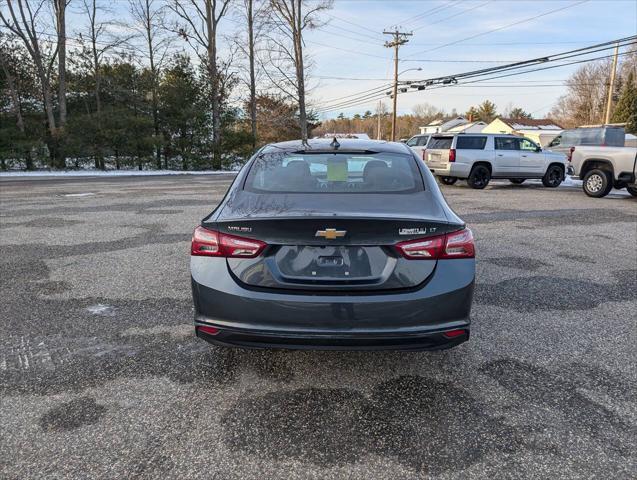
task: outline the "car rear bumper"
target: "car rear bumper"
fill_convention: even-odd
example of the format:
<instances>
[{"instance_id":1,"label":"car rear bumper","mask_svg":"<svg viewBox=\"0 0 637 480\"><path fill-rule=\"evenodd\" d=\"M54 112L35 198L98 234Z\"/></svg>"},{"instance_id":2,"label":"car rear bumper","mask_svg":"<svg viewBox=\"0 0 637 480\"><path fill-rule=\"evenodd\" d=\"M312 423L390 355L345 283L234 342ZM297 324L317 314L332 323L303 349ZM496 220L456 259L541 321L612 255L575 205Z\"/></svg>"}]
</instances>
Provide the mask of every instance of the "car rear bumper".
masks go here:
<instances>
[{"instance_id":1,"label":"car rear bumper","mask_svg":"<svg viewBox=\"0 0 637 480\"><path fill-rule=\"evenodd\" d=\"M224 258L192 257L192 283L196 326L213 326L220 331L214 336L197 331L198 336L214 343L247 347L310 348L321 349L428 349L447 348L466 341L469 336L470 314L474 284L475 261L471 259L440 260L433 273L419 288L391 293L343 293L290 292L283 290L255 290L239 284L229 272ZM442 332L465 328L465 335L449 339Z\"/></svg>"},{"instance_id":2,"label":"car rear bumper","mask_svg":"<svg viewBox=\"0 0 637 480\"><path fill-rule=\"evenodd\" d=\"M249 348L309 349L315 350L437 350L451 348L469 340L470 331L467 327L462 329L462 334L455 328L453 337L446 336L444 332L404 335L373 335L355 334L349 335L336 332L332 334L302 334L286 332L266 332L220 328L216 334L208 334L196 328L196 335L200 338L216 345Z\"/></svg>"},{"instance_id":3,"label":"car rear bumper","mask_svg":"<svg viewBox=\"0 0 637 480\"><path fill-rule=\"evenodd\" d=\"M447 176L461 178L468 178L471 168L471 166L467 164L455 162L452 162L445 165L438 166L434 165L430 165L430 170L434 175L439 176Z\"/></svg>"}]
</instances>

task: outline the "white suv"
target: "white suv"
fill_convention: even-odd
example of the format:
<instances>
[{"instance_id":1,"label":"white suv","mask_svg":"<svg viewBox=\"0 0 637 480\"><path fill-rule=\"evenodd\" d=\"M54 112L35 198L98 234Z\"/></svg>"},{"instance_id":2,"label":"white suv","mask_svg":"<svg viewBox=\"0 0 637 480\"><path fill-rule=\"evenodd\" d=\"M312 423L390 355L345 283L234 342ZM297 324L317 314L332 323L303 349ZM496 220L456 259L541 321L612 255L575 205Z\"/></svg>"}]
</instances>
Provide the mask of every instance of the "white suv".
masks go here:
<instances>
[{"instance_id":1,"label":"white suv","mask_svg":"<svg viewBox=\"0 0 637 480\"><path fill-rule=\"evenodd\" d=\"M455 183L458 178L465 179L471 188L484 189L492 178L509 179L512 183L521 184L527 179L541 179L545 187L558 187L564 179L567 165L567 158L564 154L545 151L533 141L526 138L513 135L495 134L435 134L431 136L421 156L434 175L438 176L443 183L450 185Z\"/></svg>"},{"instance_id":2,"label":"white suv","mask_svg":"<svg viewBox=\"0 0 637 480\"><path fill-rule=\"evenodd\" d=\"M431 135L432 134L418 134L420 135L415 135L405 142L408 146L412 148L419 156L422 156L422 152L424 149Z\"/></svg>"}]
</instances>

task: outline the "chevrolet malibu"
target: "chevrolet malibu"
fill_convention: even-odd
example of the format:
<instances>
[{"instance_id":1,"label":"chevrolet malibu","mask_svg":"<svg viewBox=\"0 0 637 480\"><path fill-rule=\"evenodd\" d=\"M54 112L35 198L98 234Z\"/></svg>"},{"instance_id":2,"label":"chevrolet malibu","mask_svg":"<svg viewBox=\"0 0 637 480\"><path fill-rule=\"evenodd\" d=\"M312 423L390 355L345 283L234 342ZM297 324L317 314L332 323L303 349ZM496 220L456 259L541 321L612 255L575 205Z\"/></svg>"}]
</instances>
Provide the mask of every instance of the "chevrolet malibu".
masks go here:
<instances>
[{"instance_id":1,"label":"chevrolet malibu","mask_svg":"<svg viewBox=\"0 0 637 480\"><path fill-rule=\"evenodd\" d=\"M294 141L268 145L259 150L240 171L221 203L194 231L191 246L191 272L197 336L212 343L225 346L304 349L367 349L436 350L455 346L469 339L475 268L475 251L472 233L447 205L430 171L408 146L398 143L352 139L319 139L306 142Z\"/></svg>"}]
</instances>

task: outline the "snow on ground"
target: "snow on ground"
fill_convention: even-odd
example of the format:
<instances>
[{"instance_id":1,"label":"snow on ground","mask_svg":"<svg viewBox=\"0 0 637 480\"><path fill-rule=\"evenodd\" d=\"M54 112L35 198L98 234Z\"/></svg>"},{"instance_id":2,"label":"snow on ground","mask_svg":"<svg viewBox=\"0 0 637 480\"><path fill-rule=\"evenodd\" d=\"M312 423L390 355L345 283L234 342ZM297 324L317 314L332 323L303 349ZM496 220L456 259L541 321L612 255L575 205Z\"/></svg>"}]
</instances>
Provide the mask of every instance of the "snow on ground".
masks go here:
<instances>
[{"instance_id":1,"label":"snow on ground","mask_svg":"<svg viewBox=\"0 0 637 480\"><path fill-rule=\"evenodd\" d=\"M9 177L85 177L116 176L151 176L174 175L218 175L235 174L239 172L235 170L229 171L191 171L169 170L108 170L104 171L96 170L80 170L58 171L51 171L44 170L40 171L20 171L0 172L0 178Z\"/></svg>"}]
</instances>

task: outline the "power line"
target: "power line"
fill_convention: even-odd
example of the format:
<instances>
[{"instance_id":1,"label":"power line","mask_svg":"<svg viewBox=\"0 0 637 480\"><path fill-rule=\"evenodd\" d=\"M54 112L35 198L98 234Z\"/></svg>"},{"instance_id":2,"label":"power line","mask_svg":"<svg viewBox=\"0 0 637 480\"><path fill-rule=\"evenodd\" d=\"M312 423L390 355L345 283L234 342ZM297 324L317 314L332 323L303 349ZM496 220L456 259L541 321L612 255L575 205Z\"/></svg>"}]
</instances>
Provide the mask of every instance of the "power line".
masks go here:
<instances>
[{"instance_id":1,"label":"power line","mask_svg":"<svg viewBox=\"0 0 637 480\"><path fill-rule=\"evenodd\" d=\"M633 44L637 36L633 36L600 44L556 54L546 57L542 57L499 67L467 72L445 77L440 77L433 79L427 79L412 83L440 83L432 89L454 86L453 80L459 85L485 82L491 80L530 73L603 59L611 56L602 56L552 65L529 69L498 75L499 72L506 72L539 65L549 62L555 62L606 50L613 48L615 43L625 46ZM381 87L364 96L352 95L352 99L333 105L328 105L318 110L324 113L338 109L348 108L373 101L384 97L380 93ZM458 83L458 79L473 79ZM625 55L632 52L626 52L620 55ZM488 77L481 79L484 75Z\"/></svg>"},{"instance_id":2,"label":"power line","mask_svg":"<svg viewBox=\"0 0 637 480\"><path fill-rule=\"evenodd\" d=\"M600 44L564 52L552 55L552 57L557 57L552 60L548 57L541 57L508 65L503 66L471 71L454 75L429 79L425 79L415 83L433 84L448 81L449 85L459 78L468 78L493 74L497 72L509 71L513 69L517 69L548 62L555 61L579 55L584 55L605 49L597 47L603 47L612 48L616 42L624 43L634 40L637 36L633 36ZM356 93L350 96L355 98L348 100L351 102L363 100L363 98L357 98ZM340 102L339 105L329 105L326 107L343 107L345 102ZM370 100L369 96L365 96L364 100Z\"/></svg>"},{"instance_id":3,"label":"power line","mask_svg":"<svg viewBox=\"0 0 637 480\"><path fill-rule=\"evenodd\" d=\"M555 9L547 11L537 15L505 25L473 35L451 42L442 45L434 48L414 53L408 56L414 56L423 53L425 53L461 43L465 41L480 37L488 34L502 30L531 21L535 20L542 17L577 6L578 5L588 2L590 0L581 0L575 3Z\"/></svg>"},{"instance_id":4,"label":"power line","mask_svg":"<svg viewBox=\"0 0 637 480\"><path fill-rule=\"evenodd\" d=\"M414 15L409 17L398 23L399 25L406 26L419 20L424 17L428 15L433 15L443 10L451 7L460 2L460 0L456 0L450 2L446 4L440 5L419 14Z\"/></svg>"},{"instance_id":5,"label":"power line","mask_svg":"<svg viewBox=\"0 0 637 480\"><path fill-rule=\"evenodd\" d=\"M332 49L346 52L361 56L365 56L375 58L379 58L384 60L388 57L372 54L362 52L334 46L325 44L311 40L307 40L306 43L321 46Z\"/></svg>"},{"instance_id":6,"label":"power line","mask_svg":"<svg viewBox=\"0 0 637 480\"><path fill-rule=\"evenodd\" d=\"M378 35L372 35L368 32L370 32L369 26L364 26L343 18L337 16L332 13L327 13L326 15L333 19L338 21L343 22L356 27L366 32L366 34L360 34L368 37L372 39L380 41L382 40L382 36Z\"/></svg>"},{"instance_id":7,"label":"power line","mask_svg":"<svg viewBox=\"0 0 637 480\"><path fill-rule=\"evenodd\" d=\"M435 21L430 23L428 23L416 28L412 30L414 31L420 30L423 28L440 23L466 13L470 11L475 10L484 6L492 2L494 0L490 0L483 3L463 10L454 14Z\"/></svg>"},{"instance_id":8,"label":"power line","mask_svg":"<svg viewBox=\"0 0 637 480\"><path fill-rule=\"evenodd\" d=\"M357 38L330 30L327 30L327 28L332 28L326 24L318 29L330 35L344 38L362 43L369 45L370 43L370 39L363 36L363 35L350 30L347 32L353 35L361 35L361 38ZM377 38L373 38L374 41L380 44L383 41ZM335 26L333 28L341 28Z\"/></svg>"}]
</instances>

